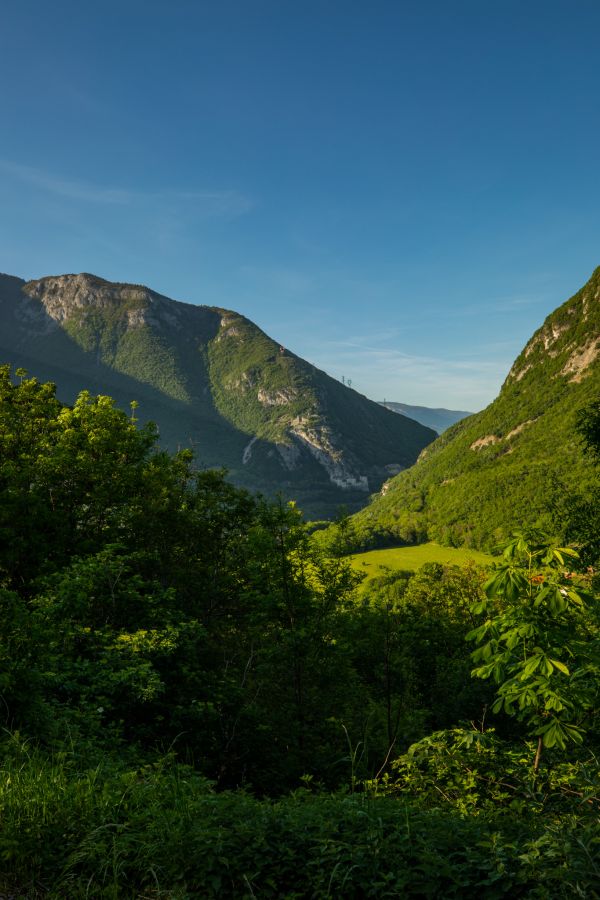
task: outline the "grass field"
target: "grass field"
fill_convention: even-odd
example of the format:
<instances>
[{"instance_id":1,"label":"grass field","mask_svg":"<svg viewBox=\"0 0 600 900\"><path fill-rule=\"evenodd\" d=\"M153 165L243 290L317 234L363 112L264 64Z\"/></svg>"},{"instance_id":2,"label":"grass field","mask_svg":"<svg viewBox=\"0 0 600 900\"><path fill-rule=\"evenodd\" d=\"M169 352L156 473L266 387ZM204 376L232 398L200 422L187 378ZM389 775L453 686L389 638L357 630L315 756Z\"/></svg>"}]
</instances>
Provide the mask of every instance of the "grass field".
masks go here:
<instances>
[{"instance_id":1,"label":"grass field","mask_svg":"<svg viewBox=\"0 0 600 900\"><path fill-rule=\"evenodd\" d=\"M367 575L366 581L381 575L387 570L396 570L401 569L415 571L428 562L433 562L445 564L465 565L469 560L481 565L486 565L492 562L493 557L482 552L465 548L444 547L432 542L419 545L376 550L354 555L351 560L353 568Z\"/></svg>"}]
</instances>

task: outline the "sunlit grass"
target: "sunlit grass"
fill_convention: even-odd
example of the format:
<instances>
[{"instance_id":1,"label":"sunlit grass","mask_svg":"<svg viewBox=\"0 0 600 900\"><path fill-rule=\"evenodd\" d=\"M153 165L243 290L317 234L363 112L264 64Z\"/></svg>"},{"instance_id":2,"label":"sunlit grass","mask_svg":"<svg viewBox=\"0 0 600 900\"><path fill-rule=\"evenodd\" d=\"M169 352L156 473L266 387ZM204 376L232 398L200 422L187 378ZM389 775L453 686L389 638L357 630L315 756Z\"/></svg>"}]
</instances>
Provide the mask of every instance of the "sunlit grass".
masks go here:
<instances>
[{"instance_id":1,"label":"sunlit grass","mask_svg":"<svg viewBox=\"0 0 600 900\"><path fill-rule=\"evenodd\" d=\"M418 545L369 551L354 555L351 560L353 568L367 575L366 581L385 574L387 570L408 570L415 571L419 569L426 563L439 563L447 565L465 565L469 562L473 562L479 565L489 565L493 560L493 556L474 549L445 547L432 542Z\"/></svg>"}]
</instances>

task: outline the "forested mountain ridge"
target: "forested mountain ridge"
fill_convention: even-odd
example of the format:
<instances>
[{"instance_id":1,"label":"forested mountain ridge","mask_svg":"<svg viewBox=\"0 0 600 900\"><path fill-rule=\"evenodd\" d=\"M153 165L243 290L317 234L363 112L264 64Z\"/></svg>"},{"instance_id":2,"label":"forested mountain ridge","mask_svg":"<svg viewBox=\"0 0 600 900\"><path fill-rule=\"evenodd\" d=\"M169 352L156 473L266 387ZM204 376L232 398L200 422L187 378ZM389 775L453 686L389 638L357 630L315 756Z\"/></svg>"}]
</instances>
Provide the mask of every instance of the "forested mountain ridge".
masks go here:
<instances>
[{"instance_id":1,"label":"forested mountain ridge","mask_svg":"<svg viewBox=\"0 0 600 900\"><path fill-rule=\"evenodd\" d=\"M435 435L431 430L391 413L280 346L245 317L228 309L177 302L139 285L116 284L86 273L43 278L29 283L10 276L0 276L0 361L23 367L41 380L55 381L60 399L71 403L81 389L112 396L126 410L133 399L139 403L137 414L141 421L152 420L158 423L162 443L169 448L193 447L200 465L228 467L234 482L270 493L280 489L314 516L332 513L341 502L355 509L391 475L412 464Z\"/></svg>"},{"instance_id":2,"label":"forested mountain ridge","mask_svg":"<svg viewBox=\"0 0 600 900\"><path fill-rule=\"evenodd\" d=\"M453 424L473 414L472 412L461 410L453 410L442 408L433 408L422 406L417 406L403 403L384 400L382 404L384 407L419 422L427 427L431 428L439 434L442 433Z\"/></svg>"},{"instance_id":3,"label":"forested mountain ridge","mask_svg":"<svg viewBox=\"0 0 600 900\"><path fill-rule=\"evenodd\" d=\"M552 528L566 498L575 493L584 493L593 475L574 428L578 410L600 394L600 268L596 269L584 287L547 317L515 361L496 400L482 411L454 425L423 451L417 464L388 482L371 505L353 518L357 546L370 546L387 541L436 539L444 542L490 548L507 537L513 529L536 523Z\"/></svg>"}]
</instances>

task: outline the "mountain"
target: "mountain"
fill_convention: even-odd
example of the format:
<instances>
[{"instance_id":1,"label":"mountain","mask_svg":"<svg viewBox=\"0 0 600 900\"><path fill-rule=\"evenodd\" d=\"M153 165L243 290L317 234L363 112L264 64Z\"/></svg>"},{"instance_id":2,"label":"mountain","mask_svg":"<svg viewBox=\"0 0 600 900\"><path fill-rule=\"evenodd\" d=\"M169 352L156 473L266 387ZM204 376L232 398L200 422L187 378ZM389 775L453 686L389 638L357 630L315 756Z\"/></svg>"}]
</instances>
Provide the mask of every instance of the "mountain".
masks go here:
<instances>
[{"instance_id":1,"label":"mountain","mask_svg":"<svg viewBox=\"0 0 600 900\"><path fill-rule=\"evenodd\" d=\"M448 428L455 423L471 415L470 411L451 410L443 408L430 408L422 406L415 406L397 402L393 402L384 400L380 402L384 407L412 419L441 434Z\"/></svg>"},{"instance_id":2,"label":"mountain","mask_svg":"<svg viewBox=\"0 0 600 900\"><path fill-rule=\"evenodd\" d=\"M435 435L431 430L382 408L279 345L244 316L222 308L179 303L139 285L111 283L90 274L48 277L29 282L7 275L0 276L0 360L25 369L40 380L54 381L60 399L70 403L81 389L110 395L126 410L132 400L138 401L137 417L158 423L162 444L170 448L193 447L200 465L227 467L236 483L268 493L279 491L297 500L312 517L333 514L341 503L357 510L385 479L412 464Z\"/></svg>"},{"instance_id":3,"label":"mountain","mask_svg":"<svg viewBox=\"0 0 600 900\"><path fill-rule=\"evenodd\" d=\"M357 546L371 546L388 541L420 541L428 538L451 544L490 548L520 527L537 524L551 528L560 516L561 504L569 494L586 492L593 482L593 470L575 430L577 411L600 397L600 267L581 290L551 314L535 333L514 363L496 400L485 409L455 424L422 452L416 465L385 484L376 500L353 518Z\"/></svg>"}]
</instances>

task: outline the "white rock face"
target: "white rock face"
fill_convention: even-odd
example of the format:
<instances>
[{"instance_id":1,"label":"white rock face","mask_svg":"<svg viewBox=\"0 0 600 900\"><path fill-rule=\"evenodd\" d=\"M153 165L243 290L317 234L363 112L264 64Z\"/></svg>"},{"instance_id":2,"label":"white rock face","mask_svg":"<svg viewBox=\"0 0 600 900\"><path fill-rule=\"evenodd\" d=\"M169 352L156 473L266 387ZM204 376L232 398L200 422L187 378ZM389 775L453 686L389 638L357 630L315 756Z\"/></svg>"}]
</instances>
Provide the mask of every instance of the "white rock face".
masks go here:
<instances>
[{"instance_id":1,"label":"white rock face","mask_svg":"<svg viewBox=\"0 0 600 900\"><path fill-rule=\"evenodd\" d=\"M510 440L522 433L525 429L536 421L536 419L531 419L523 422L518 425L502 437L494 434L487 435L476 440L470 445L470 449L476 451L491 445L495 445L505 441ZM512 447L504 452L508 453L512 452Z\"/></svg>"},{"instance_id":2,"label":"white rock face","mask_svg":"<svg viewBox=\"0 0 600 900\"><path fill-rule=\"evenodd\" d=\"M87 310L100 308L121 307L124 303L135 304L132 308L124 309L123 323L128 327L135 328L146 325L157 326L164 323L173 328L181 329L182 325L177 303L154 294L146 288L137 286L113 284L86 274L79 274L44 278L40 281L27 283L23 291L31 300L30 304L26 302L21 305L20 316L32 322L38 321L44 330L49 331L53 323L62 324L75 314L84 315Z\"/></svg>"},{"instance_id":3,"label":"white rock face","mask_svg":"<svg viewBox=\"0 0 600 900\"><path fill-rule=\"evenodd\" d=\"M509 373L509 378L513 378L517 381L521 381L525 374L533 368L532 364L528 362L521 370L517 370L513 365Z\"/></svg>"},{"instance_id":4,"label":"white rock face","mask_svg":"<svg viewBox=\"0 0 600 900\"><path fill-rule=\"evenodd\" d=\"M583 346L579 347L572 353L562 370L561 374L565 375L571 375L570 381L575 382L580 382L583 378L586 371L600 354L600 337L590 338Z\"/></svg>"},{"instance_id":5,"label":"white rock face","mask_svg":"<svg viewBox=\"0 0 600 900\"><path fill-rule=\"evenodd\" d=\"M239 337L241 334L240 328L237 326L235 317L229 314L226 314L221 317L220 324L220 329L219 333L215 339L218 342L226 338L233 337Z\"/></svg>"},{"instance_id":6,"label":"white rock face","mask_svg":"<svg viewBox=\"0 0 600 900\"><path fill-rule=\"evenodd\" d=\"M291 429L294 436L326 470L332 483L343 489L349 490L353 489L368 492L369 488L367 476L353 472L343 459L342 454L332 446L324 429L309 429L305 426L296 425Z\"/></svg>"},{"instance_id":7,"label":"white rock face","mask_svg":"<svg viewBox=\"0 0 600 900\"><path fill-rule=\"evenodd\" d=\"M500 442L501 438L494 434L492 434L480 438L473 442L470 446L470 450L478 450L486 447Z\"/></svg>"},{"instance_id":8,"label":"white rock face","mask_svg":"<svg viewBox=\"0 0 600 900\"><path fill-rule=\"evenodd\" d=\"M258 389L258 399L260 403L267 407L271 406L286 405L294 401L297 397L297 393L294 389L284 388L273 392L269 392L263 389Z\"/></svg>"},{"instance_id":9,"label":"white rock face","mask_svg":"<svg viewBox=\"0 0 600 900\"><path fill-rule=\"evenodd\" d=\"M535 421L535 419L530 419L518 425L505 435L506 440L510 439L519 434Z\"/></svg>"}]
</instances>

